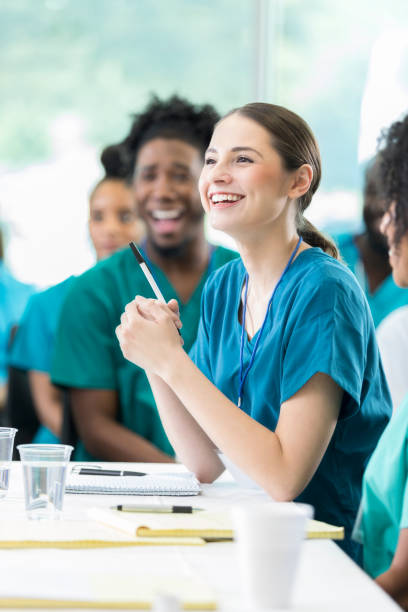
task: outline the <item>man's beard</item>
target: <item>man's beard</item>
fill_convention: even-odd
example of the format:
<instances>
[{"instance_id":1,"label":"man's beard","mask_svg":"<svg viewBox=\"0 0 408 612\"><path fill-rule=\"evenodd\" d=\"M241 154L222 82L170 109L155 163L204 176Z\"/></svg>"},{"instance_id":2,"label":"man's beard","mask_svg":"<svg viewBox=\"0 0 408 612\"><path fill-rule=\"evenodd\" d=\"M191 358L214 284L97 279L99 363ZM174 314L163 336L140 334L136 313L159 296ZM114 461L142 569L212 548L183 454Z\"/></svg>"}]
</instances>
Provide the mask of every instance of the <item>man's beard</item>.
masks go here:
<instances>
[{"instance_id":1,"label":"man's beard","mask_svg":"<svg viewBox=\"0 0 408 612\"><path fill-rule=\"evenodd\" d=\"M196 235L186 235L178 245L168 247L159 245L153 240L151 240L152 247L156 253L160 256L164 258L175 259L183 258L187 253L192 242L196 239ZM204 218L204 212L205 211L201 210L195 214L193 218L196 227L201 224Z\"/></svg>"},{"instance_id":2,"label":"man's beard","mask_svg":"<svg viewBox=\"0 0 408 612\"><path fill-rule=\"evenodd\" d=\"M192 241L192 237L185 237L181 243L177 245L173 246L163 246L159 245L153 241L151 243L152 247L157 254L161 257L171 259L176 259L183 258L187 252L188 248Z\"/></svg>"}]
</instances>

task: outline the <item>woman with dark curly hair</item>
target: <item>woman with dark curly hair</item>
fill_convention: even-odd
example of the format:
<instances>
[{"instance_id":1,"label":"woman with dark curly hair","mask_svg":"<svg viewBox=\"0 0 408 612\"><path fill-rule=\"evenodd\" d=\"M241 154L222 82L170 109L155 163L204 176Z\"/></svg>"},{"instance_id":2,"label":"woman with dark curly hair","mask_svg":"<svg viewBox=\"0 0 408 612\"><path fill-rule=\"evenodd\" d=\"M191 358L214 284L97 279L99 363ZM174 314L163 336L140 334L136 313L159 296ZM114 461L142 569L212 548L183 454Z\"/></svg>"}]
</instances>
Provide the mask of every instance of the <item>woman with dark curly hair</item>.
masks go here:
<instances>
[{"instance_id":1,"label":"woman with dark curly hair","mask_svg":"<svg viewBox=\"0 0 408 612\"><path fill-rule=\"evenodd\" d=\"M14 367L27 372L34 405L41 425L32 441L38 443L54 443L59 441L62 422L62 395L60 389L51 383L50 374L57 325L62 304L74 280L74 275L61 282L32 296L28 303L13 341L9 363ZM143 226L137 214L135 198L122 169L119 155L115 151L101 159L106 174L94 187L89 197L89 215L88 226L90 238L98 261L109 256L124 246L131 240L139 241L143 234ZM19 408L15 403L20 401L20 396L15 398L11 390L8 403L11 414L16 414Z\"/></svg>"},{"instance_id":2,"label":"woman with dark curly hair","mask_svg":"<svg viewBox=\"0 0 408 612\"><path fill-rule=\"evenodd\" d=\"M75 450L75 459L82 461L94 458L121 461L167 462L173 460L174 452L163 429L146 376L143 371L124 359L114 333L124 307L137 293L152 295L150 287L128 247L76 279L63 307L52 374L53 381L69 388L73 414L80 438ZM129 176L138 205L139 214L145 224L146 238L142 245L144 255L166 299L178 297L184 321L183 336L185 346L189 349L195 338L198 324L202 289L210 272L236 256L235 252L208 244L204 232L204 218L198 190L198 180L205 151L218 115L210 105L195 105L175 95L166 100L154 97L143 111L135 116L129 134L122 142L105 150L103 157L118 153L123 173Z\"/></svg>"},{"instance_id":3,"label":"woman with dark curly hair","mask_svg":"<svg viewBox=\"0 0 408 612\"><path fill-rule=\"evenodd\" d=\"M363 544L365 569L404 609L408 610L408 395L395 413L383 434L372 456L365 473L363 483L363 498L358 522L355 529L356 536ZM389 256L395 282L402 287L408 287L408 115L401 121L396 122L382 135L380 152L381 160L380 170L386 209L382 224L382 231L386 235L389 246Z\"/></svg>"}]
</instances>

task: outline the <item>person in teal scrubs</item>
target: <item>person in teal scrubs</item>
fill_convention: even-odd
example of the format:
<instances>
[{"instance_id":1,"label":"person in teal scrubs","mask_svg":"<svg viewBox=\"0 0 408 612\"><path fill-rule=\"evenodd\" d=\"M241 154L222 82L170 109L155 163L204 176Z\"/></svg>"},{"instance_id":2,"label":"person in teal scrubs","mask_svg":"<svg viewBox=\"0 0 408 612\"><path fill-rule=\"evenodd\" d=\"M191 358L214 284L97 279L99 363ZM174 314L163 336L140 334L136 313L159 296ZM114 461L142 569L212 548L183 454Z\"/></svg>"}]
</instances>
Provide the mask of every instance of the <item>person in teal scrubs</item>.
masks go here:
<instances>
[{"instance_id":1,"label":"person in teal scrubs","mask_svg":"<svg viewBox=\"0 0 408 612\"><path fill-rule=\"evenodd\" d=\"M23 312L29 298L35 291L35 286L18 281L8 269L3 260L3 240L1 230L0 231L0 337L0 409L2 409L6 394L7 377L8 348L10 340L11 331L14 325L18 324Z\"/></svg>"},{"instance_id":2,"label":"person in teal scrubs","mask_svg":"<svg viewBox=\"0 0 408 612\"><path fill-rule=\"evenodd\" d=\"M9 362L11 366L27 371L34 404L41 424L32 442L37 443L59 443L63 413L63 399L61 390L50 382L50 374L57 327L61 308L66 295L74 280L72 275L60 283L32 296L28 303L12 344ZM89 200L89 231L97 260L101 260L124 246L131 240L140 240L142 227L137 215L134 196L124 177L120 175L119 159L117 155L104 156L102 161L105 169L105 175L92 190Z\"/></svg>"},{"instance_id":3,"label":"person in teal scrubs","mask_svg":"<svg viewBox=\"0 0 408 612\"><path fill-rule=\"evenodd\" d=\"M401 405L396 409L371 458L364 476L362 502L355 530L355 537L363 543L364 568L399 604L403 609L408 610L408 395ZM389 257L395 282L401 287L408 287L408 114L403 120L395 122L383 135L380 144L381 173L386 209L381 228L387 238L389 246Z\"/></svg>"},{"instance_id":4,"label":"person in teal scrubs","mask_svg":"<svg viewBox=\"0 0 408 612\"><path fill-rule=\"evenodd\" d=\"M9 362L11 366L28 372L30 388L37 414L41 423L32 441L34 443L54 444L61 442L59 437L62 419L62 400L60 391L49 382L49 375L56 330L61 306L67 291L74 278L72 275L60 283L36 294L31 297L24 312L11 347Z\"/></svg>"},{"instance_id":5,"label":"person in teal scrubs","mask_svg":"<svg viewBox=\"0 0 408 612\"><path fill-rule=\"evenodd\" d=\"M296 500L313 504L317 519L344 526L346 537L341 546L358 561L360 548L349 538L360 501L362 473L391 414L391 402L379 356L374 327L366 299L353 274L337 258L337 248L310 224L303 214L319 184L321 172L319 150L309 126L297 115L282 107L254 102L231 112L216 125L206 156L200 180L201 199L213 226L234 236L242 259L231 262L211 275L204 289L198 338L189 356L180 343L176 328L183 320L174 301L164 304L138 296L126 308L117 331L124 356L147 371L166 431L181 461L204 482L212 482L224 470L217 449L277 501Z\"/></svg>"},{"instance_id":6,"label":"person in teal scrubs","mask_svg":"<svg viewBox=\"0 0 408 612\"><path fill-rule=\"evenodd\" d=\"M163 429L145 373L123 357L115 333L123 308L138 293L153 297L152 291L129 247L104 261L76 279L62 308L52 372L53 381L70 389L71 404L80 439L75 450L75 459L82 461L96 458L102 460L161 462L174 461L174 451ZM211 106L196 106L174 95L166 101L154 97L144 111L136 115L128 135L117 147L132 179L140 215L146 225L146 238L142 245L144 256L166 300L175 297L179 300L184 322L183 335L184 344L188 349L195 339L199 318L201 294L206 280L211 272L237 256L235 252L208 244L204 232L204 215L201 207L197 184L205 150L208 145L217 114Z\"/></svg>"},{"instance_id":7,"label":"person in teal scrubs","mask_svg":"<svg viewBox=\"0 0 408 612\"><path fill-rule=\"evenodd\" d=\"M384 205L379 182L379 160L374 158L368 166L365 176L363 216L364 225L360 231L331 234L339 249L342 258L355 275L366 296L374 322L375 328L391 311L408 304L408 292L406 288L399 287L393 279L388 258L388 249L386 240L379 228L380 221L384 212Z\"/></svg>"}]
</instances>

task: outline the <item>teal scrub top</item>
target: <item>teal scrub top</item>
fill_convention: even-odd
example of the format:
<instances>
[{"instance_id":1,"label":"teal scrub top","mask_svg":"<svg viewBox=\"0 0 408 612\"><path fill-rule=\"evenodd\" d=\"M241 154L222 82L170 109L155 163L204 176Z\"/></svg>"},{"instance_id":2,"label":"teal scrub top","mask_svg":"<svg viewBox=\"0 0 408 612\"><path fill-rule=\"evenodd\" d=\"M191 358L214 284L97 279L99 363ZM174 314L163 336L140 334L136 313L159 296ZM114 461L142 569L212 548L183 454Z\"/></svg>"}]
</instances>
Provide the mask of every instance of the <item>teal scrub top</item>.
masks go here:
<instances>
[{"instance_id":1,"label":"teal scrub top","mask_svg":"<svg viewBox=\"0 0 408 612\"><path fill-rule=\"evenodd\" d=\"M361 260L359 251L353 239L353 234L347 233L343 233L333 237L336 243L344 260L356 277L366 296L374 322L375 328L391 312L400 307L408 304L408 290L397 286L393 279L391 273L376 290L372 294L369 288L368 280Z\"/></svg>"},{"instance_id":2,"label":"teal scrub top","mask_svg":"<svg viewBox=\"0 0 408 612\"><path fill-rule=\"evenodd\" d=\"M357 530L363 544L363 560L365 570L374 578L389 569L397 546L400 529L408 527L408 395L399 408L395 411L389 424L385 430L368 464L363 481L363 493L360 520Z\"/></svg>"},{"instance_id":3,"label":"teal scrub top","mask_svg":"<svg viewBox=\"0 0 408 612\"><path fill-rule=\"evenodd\" d=\"M124 358L114 332L126 305L138 294L148 297L155 297L131 250L127 248L102 261L76 279L67 296L61 314L51 375L54 383L67 387L90 389L116 390L119 395L119 407L118 422L147 439L167 454L175 455L162 426L145 372ZM182 334L186 351L190 348L196 336L199 318L201 294L206 280L211 272L237 256L236 252L217 246L213 251L209 265L188 303L182 302L162 271L145 257L154 277L166 300L175 298L179 301L181 319L183 323ZM80 441L75 451L75 459L81 461L94 460Z\"/></svg>"},{"instance_id":4,"label":"teal scrub top","mask_svg":"<svg viewBox=\"0 0 408 612\"><path fill-rule=\"evenodd\" d=\"M391 414L391 401L380 359L372 320L366 300L352 273L345 266L317 248L312 248L300 253L287 271L276 291L254 361L245 381L241 408L255 420L271 430L275 430L281 405L296 393L314 374L321 372L330 376L344 391L339 419L329 446L313 478L297 500L314 505L316 519L345 527L346 540L340 545L356 559L360 547L349 539L360 500L362 477L367 462ZM237 403L239 389L241 326L238 317L245 271L242 261L238 259L214 273L207 284L203 296L200 324L196 342L190 356L206 376L233 402ZM249 362L259 331L249 342L245 334L244 355L244 372Z\"/></svg>"},{"instance_id":5,"label":"teal scrub top","mask_svg":"<svg viewBox=\"0 0 408 612\"><path fill-rule=\"evenodd\" d=\"M34 370L50 374L57 327L62 304L75 277L71 276L60 283L36 294L30 298L22 317L11 349L9 361L11 365L23 370ZM58 443L61 441L47 428L41 425L32 441L34 443Z\"/></svg>"},{"instance_id":6,"label":"teal scrub top","mask_svg":"<svg viewBox=\"0 0 408 612\"><path fill-rule=\"evenodd\" d=\"M11 330L14 325L18 324L23 312L29 298L35 291L34 286L23 283L14 278L2 261L0 261L0 384L6 383L7 378L8 348Z\"/></svg>"}]
</instances>

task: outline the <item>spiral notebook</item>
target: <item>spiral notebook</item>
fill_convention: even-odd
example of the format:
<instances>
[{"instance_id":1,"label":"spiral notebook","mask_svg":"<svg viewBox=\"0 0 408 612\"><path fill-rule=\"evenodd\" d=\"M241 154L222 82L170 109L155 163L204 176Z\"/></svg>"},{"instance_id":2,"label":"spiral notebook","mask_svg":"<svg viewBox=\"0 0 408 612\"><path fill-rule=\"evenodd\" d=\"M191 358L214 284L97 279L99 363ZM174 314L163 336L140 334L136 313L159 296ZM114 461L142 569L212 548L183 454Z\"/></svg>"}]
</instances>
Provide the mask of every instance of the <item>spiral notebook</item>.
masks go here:
<instances>
[{"instance_id":1,"label":"spiral notebook","mask_svg":"<svg viewBox=\"0 0 408 612\"><path fill-rule=\"evenodd\" d=\"M198 495L201 491L200 485L198 481L192 473L168 474L148 474L144 476L117 476L85 475L71 472L67 479L66 486L66 492L82 494L143 495L187 496Z\"/></svg>"}]
</instances>

